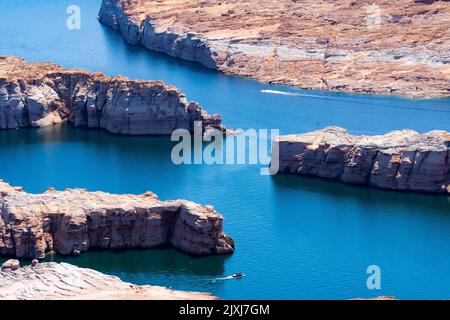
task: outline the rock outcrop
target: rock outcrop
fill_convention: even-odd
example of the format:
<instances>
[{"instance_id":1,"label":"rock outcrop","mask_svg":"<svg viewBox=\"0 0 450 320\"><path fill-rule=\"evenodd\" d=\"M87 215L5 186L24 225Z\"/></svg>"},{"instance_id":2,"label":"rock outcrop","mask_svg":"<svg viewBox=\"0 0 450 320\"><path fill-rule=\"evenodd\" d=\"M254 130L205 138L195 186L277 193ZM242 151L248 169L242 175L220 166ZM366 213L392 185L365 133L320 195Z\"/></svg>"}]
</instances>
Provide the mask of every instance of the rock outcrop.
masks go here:
<instances>
[{"instance_id":1,"label":"rock outcrop","mask_svg":"<svg viewBox=\"0 0 450 320\"><path fill-rule=\"evenodd\" d=\"M139 135L170 134L176 129L185 129L193 131L195 121L202 121L204 130L214 128L225 132L220 116L207 114L197 103L188 101L175 87L167 85L160 81L135 81L122 77L110 78L101 73L94 73L81 70L67 70L50 63L27 63L22 59L11 57L0 57L0 129L16 129L24 127L43 127L66 121L72 122L75 127L100 128L116 134Z\"/></svg>"},{"instance_id":2,"label":"rock outcrop","mask_svg":"<svg viewBox=\"0 0 450 320\"><path fill-rule=\"evenodd\" d=\"M195 0L175 1L143 0L103 0L99 16L100 22L119 30L128 43L142 45L152 50L190 61L227 73L251 77L264 82L291 85L306 89L320 89L345 92L391 94L419 97L435 97L450 96L450 3L446 1L383 0L375 1L363 1L343 0L337 1L295 0L249 0L199 1Z\"/></svg>"},{"instance_id":3,"label":"rock outcrop","mask_svg":"<svg viewBox=\"0 0 450 320\"><path fill-rule=\"evenodd\" d=\"M140 248L153 248L165 246L171 246L192 255L204 255L227 254L234 252L234 242L222 232L223 217L210 206L202 206L185 200L169 201L161 201L151 192L141 195L114 195L102 192L89 192L79 189L68 189L64 191L57 191L52 188L42 194L28 194L19 187L12 187L0 180L0 255L21 258L42 258L48 252L52 251L64 255L80 254L91 249L102 249L106 250Z\"/></svg>"},{"instance_id":4,"label":"rock outcrop","mask_svg":"<svg viewBox=\"0 0 450 320\"><path fill-rule=\"evenodd\" d=\"M346 130L338 127L330 127L325 129L305 134L297 135L280 136L275 141L279 148L279 172L340 180L347 183L371 186L385 189L407 191L450 194L450 133L443 131L433 131L421 134L411 130L394 131L380 136L355 136L348 134Z\"/></svg>"},{"instance_id":5,"label":"rock outcrop","mask_svg":"<svg viewBox=\"0 0 450 320\"><path fill-rule=\"evenodd\" d=\"M14 270L16 270L20 268L20 261L16 259L11 259L5 262L1 265L1 270L9 269Z\"/></svg>"},{"instance_id":6,"label":"rock outcrop","mask_svg":"<svg viewBox=\"0 0 450 320\"><path fill-rule=\"evenodd\" d=\"M16 269L17 270L4 269L0 271L0 300L212 300L217 298L209 294L205 293L188 292L176 291L161 287L153 286L140 286L124 282L114 276L109 276L93 270L79 267L65 263L41 263L34 266L28 266Z\"/></svg>"}]
</instances>

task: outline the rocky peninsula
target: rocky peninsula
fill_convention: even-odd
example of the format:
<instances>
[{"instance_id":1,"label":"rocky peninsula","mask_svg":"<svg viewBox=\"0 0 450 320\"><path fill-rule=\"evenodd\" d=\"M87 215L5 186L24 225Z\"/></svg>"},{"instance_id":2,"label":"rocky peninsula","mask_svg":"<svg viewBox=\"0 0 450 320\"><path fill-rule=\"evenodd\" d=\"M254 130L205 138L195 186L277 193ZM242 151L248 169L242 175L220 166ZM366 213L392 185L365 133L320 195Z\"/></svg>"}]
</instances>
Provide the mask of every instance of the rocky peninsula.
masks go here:
<instances>
[{"instance_id":1,"label":"rocky peninsula","mask_svg":"<svg viewBox=\"0 0 450 320\"><path fill-rule=\"evenodd\" d=\"M195 121L202 121L204 131L212 127L226 133L219 115L209 115L196 102L188 102L185 96L176 88L159 81L134 81L121 76L112 78L100 73L81 70L68 70L51 63L27 63L22 59L14 57L0 57L0 129L18 129L24 127L44 127L67 121L78 127L102 129L115 134L138 135L159 135L170 134L176 129L185 129L193 131Z\"/></svg>"},{"instance_id":2,"label":"rocky peninsula","mask_svg":"<svg viewBox=\"0 0 450 320\"><path fill-rule=\"evenodd\" d=\"M225 73L251 77L264 82L291 85L306 89L320 89L343 92L392 94L424 98L450 96L450 5L449 1L401 0L355 1L351 0L329 1L303 0L250 0L198 1L194 0L176 1L142 0L103 0L98 21L120 31L127 42L142 45L152 50L185 60L197 62L205 66Z\"/></svg>"},{"instance_id":3,"label":"rocky peninsula","mask_svg":"<svg viewBox=\"0 0 450 320\"><path fill-rule=\"evenodd\" d=\"M450 194L450 133L445 131L433 131L421 134L411 130L394 131L381 136L357 136L351 135L344 129L336 127L330 127L318 131L296 135L280 136L275 141L279 147L279 172L283 173L314 176L322 178L334 179L353 184L363 185L392 190L446 194Z\"/></svg>"},{"instance_id":4,"label":"rocky peninsula","mask_svg":"<svg viewBox=\"0 0 450 320\"><path fill-rule=\"evenodd\" d=\"M151 191L141 195L115 195L102 192L90 192L79 189L68 189L64 191L57 191L52 188L42 194L30 194L23 191L21 187L13 187L0 180L0 255L21 258L43 258L47 252L54 252L64 255L78 255L89 250L142 249L170 246L192 255L206 255L229 254L234 251L234 241L222 232L223 217L210 206L204 206L184 200L168 201L160 201Z\"/></svg>"},{"instance_id":5,"label":"rocky peninsula","mask_svg":"<svg viewBox=\"0 0 450 320\"><path fill-rule=\"evenodd\" d=\"M206 293L200 293L176 291L161 287L144 285L140 286L124 282L114 276L106 275L91 269L81 268L65 263L40 263L33 266L20 267L14 270L10 268L3 268L0 272L0 300L212 300L218 298Z\"/></svg>"}]
</instances>

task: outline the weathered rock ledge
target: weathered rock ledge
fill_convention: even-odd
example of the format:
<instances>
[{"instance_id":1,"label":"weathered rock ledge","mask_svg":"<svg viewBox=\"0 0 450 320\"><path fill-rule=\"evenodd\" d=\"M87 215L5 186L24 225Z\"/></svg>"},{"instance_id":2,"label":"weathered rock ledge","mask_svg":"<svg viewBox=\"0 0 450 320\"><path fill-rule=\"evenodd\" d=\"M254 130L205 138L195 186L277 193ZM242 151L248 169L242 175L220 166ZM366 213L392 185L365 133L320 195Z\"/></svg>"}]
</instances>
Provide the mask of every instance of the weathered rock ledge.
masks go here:
<instances>
[{"instance_id":1,"label":"weathered rock ledge","mask_svg":"<svg viewBox=\"0 0 450 320\"><path fill-rule=\"evenodd\" d=\"M23 59L12 57L0 57L0 129L16 129L24 127L41 127L67 121L77 127L98 128L117 134L137 135L170 134L176 129L185 129L193 131L195 121L202 121L204 130L214 128L225 132L220 116L207 114L197 103L187 101L186 97L175 88L160 81L136 81L121 77L108 77L101 73L95 73L82 70L68 70L52 63L26 63Z\"/></svg>"},{"instance_id":2,"label":"weathered rock ledge","mask_svg":"<svg viewBox=\"0 0 450 320\"><path fill-rule=\"evenodd\" d=\"M409 191L446 194L450 194L450 133L445 131L433 131L421 134L411 130L394 131L380 136L355 136L348 134L346 130L338 127L330 127L318 131L297 135L280 136L276 139L280 152L279 162L280 166L279 172L340 180L347 183L371 186L391 190Z\"/></svg>"},{"instance_id":3,"label":"weathered rock ledge","mask_svg":"<svg viewBox=\"0 0 450 320\"><path fill-rule=\"evenodd\" d=\"M304 0L300 1L258 0L247 0L199 1L195 0L173 1L145 0L103 0L99 15L99 21L120 31L126 41L178 58L199 63L205 66L225 73L246 76L265 82L296 86L301 88L360 93L393 94L424 98L450 96L450 2L446 1L381 0L374 2L346 0L330 1Z\"/></svg>"},{"instance_id":4,"label":"weathered rock ledge","mask_svg":"<svg viewBox=\"0 0 450 320\"><path fill-rule=\"evenodd\" d=\"M124 282L114 276L109 276L93 270L79 267L65 263L41 263L34 266L28 266L20 268L16 270L6 269L0 271L0 300L210 300L218 298L206 293L187 292L176 291L161 287L153 286L140 286Z\"/></svg>"},{"instance_id":5,"label":"weathered rock ledge","mask_svg":"<svg viewBox=\"0 0 450 320\"><path fill-rule=\"evenodd\" d=\"M202 206L185 200L161 201L151 192L141 195L114 195L102 192L89 192L79 189L68 189L64 191L49 190L42 194L28 194L19 187L13 187L0 180L0 255L21 258L42 258L48 252L52 251L64 255L76 255L89 250L98 249L106 250L140 248L153 248L165 246L171 246L192 255L204 255L227 254L234 252L234 242L222 232L223 217L210 206Z\"/></svg>"}]
</instances>

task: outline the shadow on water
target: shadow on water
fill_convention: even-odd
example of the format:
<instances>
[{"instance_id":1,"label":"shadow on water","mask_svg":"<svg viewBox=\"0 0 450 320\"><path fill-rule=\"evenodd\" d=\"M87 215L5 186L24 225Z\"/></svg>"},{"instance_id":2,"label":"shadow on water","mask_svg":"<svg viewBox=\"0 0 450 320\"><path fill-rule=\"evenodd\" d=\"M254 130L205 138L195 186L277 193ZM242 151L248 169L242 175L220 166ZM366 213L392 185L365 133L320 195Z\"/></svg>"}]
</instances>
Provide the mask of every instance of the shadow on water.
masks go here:
<instances>
[{"instance_id":1,"label":"shadow on water","mask_svg":"<svg viewBox=\"0 0 450 320\"><path fill-rule=\"evenodd\" d=\"M63 144L77 143L90 144L96 147L101 148L113 147L120 151L127 153L140 152L147 152L151 154L155 157L162 156L165 158L170 155L170 151L173 144L170 139L170 136L128 136L111 134L104 130L96 129L76 128L69 124L61 124L56 126L41 128L23 128L19 130L9 130L1 131L0 138L0 150L15 149L19 146L30 145L35 145L40 146L45 145L50 146L53 144ZM146 144L149 148L143 148Z\"/></svg>"},{"instance_id":2,"label":"shadow on water","mask_svg":"<svg viewBox=\"0 0 450 320\"><path fill-rule=\"evenodd\" d=\"M275 193L294 192L308 192L322 195L338 201L350 200L372 207L380 207L389 204L390 208L394 210L398 208L400 212L406 208L414 208L426 214L432 213L439 216L450 217L450 197L443 195L438 195L417 193L399 192L361 186L347 184L337 181L304 176L290 175L281 174L272 177L275 188Z\"/></svg>"},{"instance_id":3,"label":"shadow on water","mask_svg":"<svg viewBox=\"0 0 450 320\"><path fill-rule=\"evenodd\" d=\"M71 263L83 267L91 268L106 273L114 274L122 272L129 274L153 274L211 276L223 275L225 269L224 266L227 256L204 257L194 257L181 253L174 249L151 249L147 250L130 250L108 251L94 251L85 253L77 257L65 257L57 255L49 256L44 261L64 262Z\"/></svg>"},{"instance_id":4,"label":"shadow on water","mask_svg":"<svg viewBox=\"0 0 450 320\"><path fill-rule=\"evenodd\" d=\"M69 263L77 266L96 270L105 274L117 276L123 281L141 285L158 285L179 290L199 291L210 292L219 295L223 295L223 291L224 282L215 280L223 278L225 271L225 266L228 256L199 257L193 257L182 253L174 249L166 249L130 250L104 251L93 251L87 252L78 257L72 256L49 255L41 262L60 262ZM29 265L31 261L21 261L22 266ZM0 257L0 264L9 258Z\"/></svg>"}]
</instances>

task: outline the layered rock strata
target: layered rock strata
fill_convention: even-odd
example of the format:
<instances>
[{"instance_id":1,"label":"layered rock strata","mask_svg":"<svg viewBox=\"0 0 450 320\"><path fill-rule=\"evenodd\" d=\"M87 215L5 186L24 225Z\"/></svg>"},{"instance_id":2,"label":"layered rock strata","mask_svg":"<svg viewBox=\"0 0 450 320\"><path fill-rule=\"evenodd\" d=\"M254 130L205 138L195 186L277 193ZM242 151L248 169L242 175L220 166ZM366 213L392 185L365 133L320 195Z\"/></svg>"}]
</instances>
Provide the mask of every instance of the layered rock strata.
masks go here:
<instances>
[{"instance_id":1,"label":"layered rock strata","mask_svg":"<svg viewBox=\"0 0 450 320\"><path fill-rule=\"evenodd\" d=\"M140 286L124 282L114 276L109 276L93 270L79 267L65 263L43 263L33 266L26 266L15 270L7 269L0 270L0 300L212 300L218 298L206 293L200 293L176 291L161 287L144 285Z\"/></svg>"},{"instance_id":2,"label":"layered rock strata","mask_svg":"<svg viewBox=\"0 0 450 320\"><path fill-rule=\"evenodd\" d=\"M121 77L108 77L101 73L94 73L81 70L68 70L52 63L27 63L22 59L11 57L0 57L0 129L16 129L24 127L41 127L67 121L78 127L97 128L104 129L111 133L133 135L171 134L175 129L185 129L193 131L195 121L202 121L204 130L214 128L225 132L220 116L207 114L197 103L187 101L186 97L175 88L160 81L136 81Z\"/></svg>"},{"instance_id":3,"label":"layered rock strata","mask_svg":"<svg viewBox=\"0 0 450 320\"><path fill-rule=\"evenodd\" d=\"M119 30L128 43L142 45L152 50L190 61L194 61L229 74L248 76L265 82L291 85L306 89L321 89L346 92L392 94L420 97L450 96L450 3L446 1L389 0L367 1L267 0L179 1L139 0L103 0L99 16L100 22Z\"/></svg>"},{"instance_id":4,"label":"layered rock strata","mask_svg":"<svg viewBox=\"0 0 450 320\"><path fill-rule=\"evenodd\" d=\"M338 127L330 127L321 130L304 134L283 136L278 137L275 141L279 148L279 172L340 180L347 183L371 186L391 190L411 191L446 194L450 193L450 133L445 131L433 131L421 134L411 130L394 131L381 136L356 136L348 134L346 130Z\"/></svg>"},{"instance_id":5,"label":"layered rock strata","mask_svg":"<svg viewBox=\"0 0 450 320\"><path fill-rule=\"evenodd\" d=\"M28 194L19 187L13 187L0 180L0 255L21 258L42 258L48 252L52 251L64 255L76 255L89 250L98 249L108 250L137 248L142 249L170 246L193 255L204 255L227 254L234 252L234 242L222 232L223 217L210 206L204 206L184 200L168 201L161 201L151 192L141 195L115 195L102 192L90 192L79 189L68 189L64 191L49 190L42 194Z\"/></svg>"}]
</instances>

